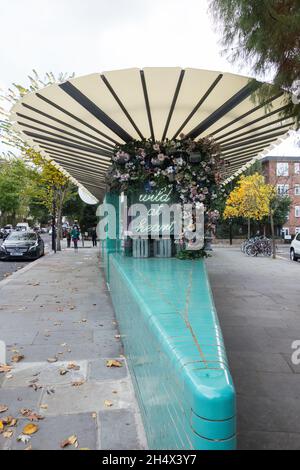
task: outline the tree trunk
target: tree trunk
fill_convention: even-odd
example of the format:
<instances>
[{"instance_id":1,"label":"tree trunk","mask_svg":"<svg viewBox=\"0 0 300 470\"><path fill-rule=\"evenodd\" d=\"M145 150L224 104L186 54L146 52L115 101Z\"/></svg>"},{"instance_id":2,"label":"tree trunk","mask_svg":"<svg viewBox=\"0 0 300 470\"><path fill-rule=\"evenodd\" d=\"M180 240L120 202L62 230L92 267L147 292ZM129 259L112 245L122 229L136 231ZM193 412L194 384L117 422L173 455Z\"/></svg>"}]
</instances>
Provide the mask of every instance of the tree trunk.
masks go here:
<instances>
[{"instance_id":1,"label":"tree trunk","mask_svg":"<svg viewBox=\"0 0 300 470\"><path fill-rule=\"evenodd\" d=\"M62 228L62 212L64 199L65 193L65 189L60 189L58 192L58 198L57 217L57 251L61 251Z\"/></svg>"},{"instance_id":2,"label":"tree trunk","mask_svg":"<svg viewBox=\"0 0 300 470\"><path fill-rule=\"evenodd\" d=\"M275 234L274 227L273 212L271 208L270 213L270 221L271 229L272 245L272 249L273 253L272 255L273 259L276 259L276 249Z\"/></svg>"},{"instance_id":3,"label":"tree trunk","mask_svg":"<svg viewBox=\"0 0 300 470\"><path fill-rule=\"evenodd\" d=\"M250 239L251 232L250 229L251 231L250 222L250 218L248 218L248 239Z\"/></svg>"}]
</instances>

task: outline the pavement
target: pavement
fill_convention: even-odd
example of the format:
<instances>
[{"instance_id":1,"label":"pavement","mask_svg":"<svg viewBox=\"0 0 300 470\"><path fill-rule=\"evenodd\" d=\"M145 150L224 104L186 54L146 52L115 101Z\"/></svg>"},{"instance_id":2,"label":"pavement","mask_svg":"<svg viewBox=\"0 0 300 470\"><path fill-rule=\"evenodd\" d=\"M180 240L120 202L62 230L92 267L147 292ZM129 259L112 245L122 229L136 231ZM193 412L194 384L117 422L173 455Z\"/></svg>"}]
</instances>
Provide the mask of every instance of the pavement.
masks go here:
<instances>
[{"instance_id":1,"label":"pavement","mask_svg":"<svg viewBox=\"0 0 300 470\"><path fill-rule=\"evenodd\" d=\"M226 349L237 394L238 442L239 449L300 449L300 365L294 364L291 355L296 352L292 347L292 343L297 340L300 348L300 262L295 263L282 256L275 260L263 257L247 257L237 248L214 248L212 255L206 262L215 302L224 338ZM300 351L296 356L300 358Z\"/></svg>"},{"instance_id":2,"label":"pavement","mask_svg":"<svg viewBox=\"0 0 300 470\"><path fill-rule=\"evenodd\" d=\"M11 371L0 372L0 421L9 416L18 420L10 425L11 417L0 436L0 449L60 449L63 441L67 441L65 449L142 449L147 447L139 411L122 347L117 324L107 288L97 257L98 250L87 245L76 252L72 249L66 249L54 255L48 255L34 262L0 282L0 310L1 340L5 341L7 352L6 363L12 366ZM39 428L36 432L26 437L24 427L31 423ZM110 359L122 367L106 367Z\"/></svg>"}]
</instances>

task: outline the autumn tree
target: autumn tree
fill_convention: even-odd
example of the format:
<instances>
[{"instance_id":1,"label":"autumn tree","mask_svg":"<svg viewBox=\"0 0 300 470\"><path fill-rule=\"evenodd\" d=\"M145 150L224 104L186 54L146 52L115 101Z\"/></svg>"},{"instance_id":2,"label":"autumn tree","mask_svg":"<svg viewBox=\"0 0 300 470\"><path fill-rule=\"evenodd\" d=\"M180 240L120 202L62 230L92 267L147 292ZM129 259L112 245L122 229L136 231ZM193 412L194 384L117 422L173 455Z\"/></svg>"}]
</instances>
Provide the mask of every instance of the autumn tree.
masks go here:
<instances>
[{"instance_id":1,"label":"autumn tree","mask_svg":"<svg viewBox=\"0 0 300 470\"><path fill-rule=\"evenodd\" d=\"M37 183L32 187L32 192L36 200L47 208L52 215L53 219L56 220L57 228L56 247L57 251L61 251L62 227L62 215L63 207L66 201L74 193L74 186L68 177L48 159L43 156L38 152L30 148L28 148L23 150L24 158L28 161L33 163L38 169L39 177Z\"/></svg>"},{"instance_id":2,"label":"autumn tree","mask_svg":"<svg viewBox=\"0 0 300 470\"><path fill-rule=\"evenodd\" d=\"M248 238L250 238L250 219L259 221L269 214L270 208L270 201L271 195L274 191L274 188L270 185L266 184L263 176L257 173L254 174L249 176L242 176L237 183L237 185L230 194L226 202L224 213L224 219L228 218L243 217L248 219Z\"/></svg>"},{"instance_id":3,"label":"autumn tree","mask_svg":"<svg viewBox=\"0 0 300 470\"><path fill-rule=\"evenodd\" d=\"M214 21L221 26L222 36L222 43L226 50L228 58L233 62L246 63L251 66L254 74L260 76L264 76L272 72L274 76L273 81L275 88L279 91L283 89L294 92L295 83L299 83L300 75L300 0L210 0L210 8ZM294 115L300 120L300 108L299 99L287 101L286 115ZM258 90L257 95L261 102L274 95L274 88L263 86ZM299 86L297 95L300 93Z\"/></svg>"}]
</instances>

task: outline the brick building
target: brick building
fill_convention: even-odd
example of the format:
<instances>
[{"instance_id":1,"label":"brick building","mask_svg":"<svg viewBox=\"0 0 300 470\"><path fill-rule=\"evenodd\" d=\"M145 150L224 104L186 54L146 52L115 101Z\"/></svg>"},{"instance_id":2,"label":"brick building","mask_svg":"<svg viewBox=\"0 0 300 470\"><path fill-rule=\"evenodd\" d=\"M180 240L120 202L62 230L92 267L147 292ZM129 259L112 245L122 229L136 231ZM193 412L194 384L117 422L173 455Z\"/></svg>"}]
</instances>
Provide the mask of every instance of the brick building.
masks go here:
<instances>
[{"instance_id":1,"label":"brick building","mask_svg":"<svg viewBox=\"0 0 300 470\"><path fill-rule=\"evenodd\" d=\"M287 216L287 220L283 227L284 234L293 236L298 232L300 232L300 156L268 156L262 159L263 171L266 178L266 182L273 184L277 187L278 194L287 195L291 198L292 202L290 212Z\"/></svg>"}]
</instances>

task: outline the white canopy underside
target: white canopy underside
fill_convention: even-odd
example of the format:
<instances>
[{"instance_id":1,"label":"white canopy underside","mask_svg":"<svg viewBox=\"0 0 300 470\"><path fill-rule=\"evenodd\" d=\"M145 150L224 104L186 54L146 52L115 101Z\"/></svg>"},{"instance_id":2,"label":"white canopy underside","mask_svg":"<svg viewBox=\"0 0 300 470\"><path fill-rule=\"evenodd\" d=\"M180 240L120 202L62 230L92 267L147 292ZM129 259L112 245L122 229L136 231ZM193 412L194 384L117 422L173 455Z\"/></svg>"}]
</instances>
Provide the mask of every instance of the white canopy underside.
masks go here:
<instances>
[{"instance_id":1,"label":"white canopy underside","mask_svg":"<svg viewBox=\"0 0 300 470\"><path fill-rule=\"evenodd\" d=\"M270 109L254 103L251 97L253 90L247 77L207 70L170 68L147 68L143 69L129 69L93 74L72 79L62 84L49 86L41 90L27 95L13 107L11 117L15 123L15 127L29 144L36 147L59 165L91 193L99 199L105 190L105 173L110 164L114 144L147 138L158 140L177 138L182 134L197 139L206 136L212 136L221 146L222 154L227 164L223 173L224 180L235 173L246 164L261 155L294 125L293 117L283 120L280 115L285 102L283 94L272 97Z\"/></svg>"}]
</instances>

